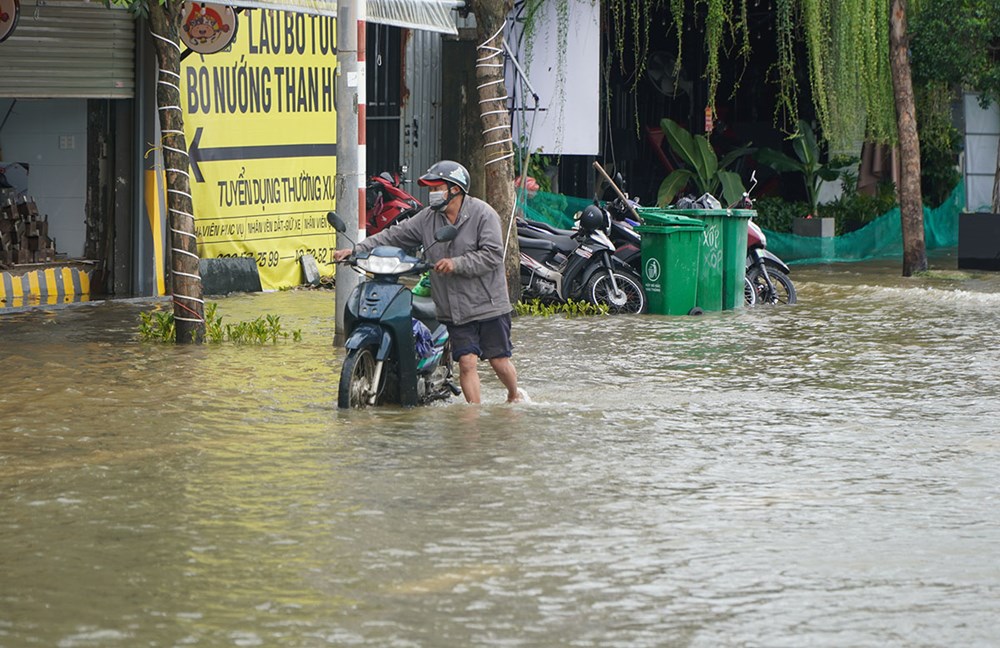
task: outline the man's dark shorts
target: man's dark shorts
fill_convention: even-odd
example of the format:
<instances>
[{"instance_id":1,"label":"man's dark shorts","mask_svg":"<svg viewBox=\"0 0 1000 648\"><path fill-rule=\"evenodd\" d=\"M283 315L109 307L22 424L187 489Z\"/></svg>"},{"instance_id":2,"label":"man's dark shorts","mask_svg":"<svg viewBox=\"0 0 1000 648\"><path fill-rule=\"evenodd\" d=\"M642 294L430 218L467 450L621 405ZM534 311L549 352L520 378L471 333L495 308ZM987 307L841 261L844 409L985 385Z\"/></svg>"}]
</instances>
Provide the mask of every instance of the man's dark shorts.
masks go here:
<instances>
[{"instance_id":1,"label":"man's dark shorts","mask_svg":"<svg viewBox=\"0 0 1000 648\"><path fill-rule=\"evenodd\" d=\"M452 348L452 357L455 362L463 355L474 354L481 359L489 359L512 356L511 331L511 315L509 313L495 318L470 322L461 325L447 324Z\"/></svg>"}]
</instances>

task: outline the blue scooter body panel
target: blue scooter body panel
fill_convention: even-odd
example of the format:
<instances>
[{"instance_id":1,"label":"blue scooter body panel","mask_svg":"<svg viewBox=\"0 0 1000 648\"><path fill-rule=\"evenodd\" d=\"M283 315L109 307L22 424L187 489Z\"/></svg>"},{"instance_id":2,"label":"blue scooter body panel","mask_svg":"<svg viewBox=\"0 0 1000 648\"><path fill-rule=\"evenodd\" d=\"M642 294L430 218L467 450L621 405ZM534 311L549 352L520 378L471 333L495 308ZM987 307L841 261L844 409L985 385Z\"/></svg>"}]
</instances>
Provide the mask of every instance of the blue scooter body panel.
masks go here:
<instances>
[{"instance_id":1,"label":"blue scooter body panel","mask_svg":"<svg viewBox=\"0 0 1000 648\"><path fill-rule=\"evenodd\" d=\"M379 359L385 359L393 352L399 369L398 384L400 404L407 406L417 406L416 371L416 355L413 340L411 313L411 292L398 283L368 281L357 285L349 300L345 314L345 327L352 332L347 344L355 337L355 332L362 336L359 340L377 339L380 346ZM362 332L363 328L374 327L385 334ZM388 339L388 347L383 350L382 345Z\"/></svg>"}]
</instances>

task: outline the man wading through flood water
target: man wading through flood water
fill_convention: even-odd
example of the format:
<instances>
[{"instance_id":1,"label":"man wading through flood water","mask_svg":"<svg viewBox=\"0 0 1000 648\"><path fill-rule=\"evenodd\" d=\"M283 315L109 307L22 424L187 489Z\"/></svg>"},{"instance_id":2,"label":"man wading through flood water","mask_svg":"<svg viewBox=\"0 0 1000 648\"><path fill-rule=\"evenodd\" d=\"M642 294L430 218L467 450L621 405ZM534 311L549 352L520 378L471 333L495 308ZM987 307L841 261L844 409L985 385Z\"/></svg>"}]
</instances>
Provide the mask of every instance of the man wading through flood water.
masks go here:
<instances>
[{"instance_id":1,"label":"man wading through flood water","mask_svg":"<svg viewBox=\"0 0 1000 648\"><path fill-rule=\"evenodd\" d=\"M507 390L507 403L527 400L524 390L518 388L516 369L511 361L512 347L510 335L512 307L508 295L503 259L503 247L499 216L489 204L468 194L471 179L465 167L456 162L444 160L433 164L419 180L420 184L431 188L429 205L413 217L389 227L357 244L354 252L367 252L380 245L412 248L423 246L432 265L431 292L439 318L448 327L453 359L458 363L460 384L468 403L480 403L480 380L477 367L479 357L488 360L497 376ZM434 233L445 224L453 224L459 231L452 242L434 244ZM352 254L350 249L340 249L333 255L338 262Z\"/></svg>"}]
</instances>

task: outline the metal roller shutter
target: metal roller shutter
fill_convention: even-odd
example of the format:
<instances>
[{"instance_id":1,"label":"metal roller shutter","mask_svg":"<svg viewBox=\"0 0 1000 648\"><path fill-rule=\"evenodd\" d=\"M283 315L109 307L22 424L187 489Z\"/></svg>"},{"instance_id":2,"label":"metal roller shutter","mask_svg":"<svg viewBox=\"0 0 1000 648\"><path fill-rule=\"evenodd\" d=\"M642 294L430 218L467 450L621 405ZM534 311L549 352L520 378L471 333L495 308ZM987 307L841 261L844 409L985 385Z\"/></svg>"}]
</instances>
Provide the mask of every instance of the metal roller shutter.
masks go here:
<instances>
[{"instance_id":1,"label":"metal roller shutter","mask_svg":"<svg viewBox=\"0 0 1000 648\"><path fill-rule=\"evenodd\" d=\"M133 98L135 91L135 21L127 10L119 8L107 9L98 1L91 2L68 0L22 0L20 19L14 32L0 47L0 97L29 98Z\"/></svg>"}]
</instances>

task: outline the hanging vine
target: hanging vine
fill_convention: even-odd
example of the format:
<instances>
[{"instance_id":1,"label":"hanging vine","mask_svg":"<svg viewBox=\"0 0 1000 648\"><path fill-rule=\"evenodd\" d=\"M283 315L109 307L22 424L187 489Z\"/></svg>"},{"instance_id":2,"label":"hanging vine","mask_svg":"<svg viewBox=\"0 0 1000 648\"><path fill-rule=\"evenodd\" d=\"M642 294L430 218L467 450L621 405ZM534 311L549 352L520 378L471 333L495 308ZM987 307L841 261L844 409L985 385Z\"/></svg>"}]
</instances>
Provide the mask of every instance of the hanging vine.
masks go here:
<instances>
[{"instance_id":1,"label":"hanging vine","mask_svg":"<svg viewBox=\"0 0 1000 648\"><path fill-rule=\"evenodd\" d=\"M775 7L776 40L777 58L770 71L777 86L777 91L774 117L776 124L788 131L798 120L798 87L796 75L797 61L795 47L796 24L794 0L776 0Z\"/></svg>"},{"instance_id":2,"label":"hanging vine","mask_svg":"<svg viewBox=\"0 0 1000 648\"><path fill-rule=\"evenodd\" d=\"M818 119L824 127L830 122L829 89L826 62L830 60L831 50L831 36L829 6L829 0L801 0L801 18L806 44L809 74L813 102Z\"/></svg>"},{"instance_id":3,"label":"hanging vine","mask_svg":"<svg viewBox=\"0 0 1000 648\"><path fill-rule=\"evenodd\" d=\"M860 138L880 143L893 143L896 139L895 105L889 60L889 0L773 0L777 57L767 77L776 88L775 124L790 133L799 120L801 83L807 83L823 137L837 150L853 149ZM628 89L634 93L643 75L650 44L650 17L665 6L671 15L671 28L676 32L677 48L674 74L680 74L685 24L703 19L706 65L702 73L707 85L707 104L712 107L720 84L722 59L749 58L750 42L746 0L606 0L606 15L612 39L611 55L626 79ZM606 83L612 66L610 62L604 67ZM921 0L910 0L917 7Z\"/></svg>"},{"instance_id":4,"label":"hanging vine","mask_svg":"<svg viewBox=\"0 0 1000 648\"><path fill-rule=\"evenodd\" d=\"M821 125L824 136L830 143L831 150L837 152L852 151L865 134L865 120L858 117L865 114L866 109L860 89L860 78L856 55L859 50L858 40L862 24L866 19L862 12L864 7L856 0L836 0L832 3L830 15L829 64L825 69L825 89L828 109L825 117L821 117Z\"/></svg>"}]
</instances>

